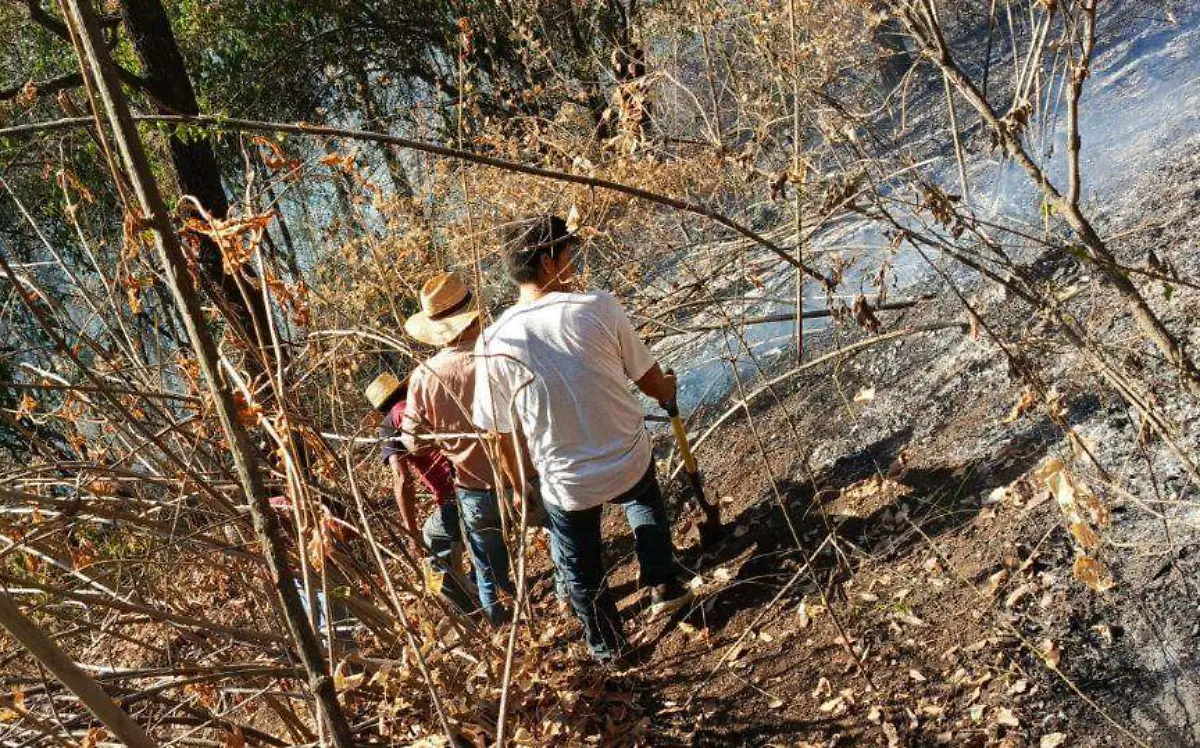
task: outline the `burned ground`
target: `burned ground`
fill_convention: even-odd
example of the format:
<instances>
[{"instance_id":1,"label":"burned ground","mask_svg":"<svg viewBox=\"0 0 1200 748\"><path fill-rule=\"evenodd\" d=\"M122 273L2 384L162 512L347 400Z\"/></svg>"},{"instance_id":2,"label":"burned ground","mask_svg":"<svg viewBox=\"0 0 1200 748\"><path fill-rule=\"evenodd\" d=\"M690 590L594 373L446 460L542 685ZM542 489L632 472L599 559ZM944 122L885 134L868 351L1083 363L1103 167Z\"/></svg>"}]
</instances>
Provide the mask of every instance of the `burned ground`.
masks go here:
<instances>
[{"instance_id":1,"label":"burned ground","mask_svg":"<svg viewBox=\"0 0 1200 748\"><path fill-rule=\"evenodd\" d=\"M718 550L702 556L689 525L696 517L681 486L670 486L683 565L696 572L697 604L688 614L664 623L643 624L631 540L618 511L607 517L614 586L643 647L644 664L609 679L609 686L632 694L647 721L643 740L660 745L827 745L856 743L902 745L1186 745L1200 740L1196 662L1196 530L1186 481L1158 443L1140 441L1137 420L1062 346L1045 340L1040 367L1062 395L1066 422L1094 448L1111 481L1079 462L1072 462L1113 513L1102 552L1116 585L1096 593L1072 574L1077 552L1058 506L1034 473L1052 457L1072 461L1063 430L1038 409L1014 414L1022 389L995 342L951 330L913 336L861 353L842 366L785 382L756 406L726 423L698 452L710 493L717 498L732 534ZM1196 149L1185 149L1185 159L1146 180L1167 189L1106 218L1105 231L1123 235L1119 251L1133 265L1151 247L1187 276L1200 266L1193 251L1200 191ZM1031 270L1082 289L1071 310L1137 350L1128 318L1070 257L1040 258ZM997 302L997 291L978 287L970 296L1002 339L1037 334L1038 320ZM893 328L964 318L954 295L945 293L890 323ZM1180 329L1194 330L1195 291L1182 288L1155 304ZM1151 211L1169 222L1169 228L1146 228ZM820 353L840 344L835 331L824 336ZM1189 443L1194 447L1198 423L1185 415ZM875 398L855 403L854 394L873 386ZM1173 386L1170 371L1158 370L1162 387Z\"/></svg>"}]
</instances>

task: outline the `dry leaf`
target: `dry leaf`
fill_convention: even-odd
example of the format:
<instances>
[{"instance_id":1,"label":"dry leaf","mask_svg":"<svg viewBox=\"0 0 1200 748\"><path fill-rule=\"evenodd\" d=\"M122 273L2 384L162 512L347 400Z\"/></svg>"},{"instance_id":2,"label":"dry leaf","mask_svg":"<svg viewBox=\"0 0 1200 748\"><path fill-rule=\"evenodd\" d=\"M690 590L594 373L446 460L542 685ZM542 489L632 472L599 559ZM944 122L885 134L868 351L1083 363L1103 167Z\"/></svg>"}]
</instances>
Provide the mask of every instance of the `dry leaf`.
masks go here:
<instances>
[{"instance_id":1,"label":"dry leaf","mask_svg":"<svg viewBox=\"0 0 1200 748\"><path fill-rule=\"evenodd\" d=\"M263 410L261 405L248 399L246 395L239 390L234 392L234 397L237 417L240 423L249 427L257 427L263 418Z\"/></svg>"},{"instance_id":2,"label":"dry leaf","mask_svg":"<svg viewBox=\"0 0 1200 748\"><path fill-rule=\"evenodd\" d=\"M1036 393L1032 387L1026 387L1023 391L1017 403L1015 404L1010 413L1001 423L1008 425L1015 422L1036 405L1037 399Z\"/></svg>"},{"instance_id":3,"label":"dry leaf","mask_svg":"<svg viewBox=\"0 0 1200 748\"><path fill-rule=\"evenodd\" d=\"M833 712L843 706L844 702L844 698L841 696L837 696L822 703L819 708L821 712L828 713Z\"/></svg>"},{"instance_id":4,"label":"dry leaf","mask_svg":"<svg viewBox=\"0 0 1200 748\"><path fill-rule=\"evenodd\" d=\"M324 523L319 523L311 529L310 536L307 546L308 558L314 570L321 572L324 568L325 559L333 553L333 539L331 535L325 528Z\"/></svg>"},{"instance_id":5,"label":"dry leaf","mask_svg":"<svg viewBox=\"0 0 1200 748\"><path fill-rule=\"evenodd\" d=\"M808 627L811 623L811 619L806 602L801 602L797 609L798 620L797 623L799 628L803 629Z\"/></svg>"},{"instance_id":6,"label":"dry leaf","mask_svg":"<svg viewBox=\"0 0 1200 748\"><path fill-rule=\"evenodd\" d=\"M1042 736L1039 743L1040 748L1058 748L1064 744L1067 737L1065 733L1056 732Z\"/></svg>"},{"instance_id":7,"label":"dry leaf","mask_svg":"<svg viewBox=\"0 0 1200 748\"><path fill-rule=\"evenodd\" d=\"M1035 590L1033 583L1027 583L1020 586L1008 595L1005 602L1005 607L1012 608L1018 603L1026 597L1031 595Z\"/></svg>"},{"instance_id":8,"label":"dry leaf","mask_svg":"<svg viewBox=\"0 0 1200 748\"><path fill-rule=\"evenodd\" d=\"M1087 511L1092 521L1097 527L1104 528L1111 522L1111 511L1086 485L1079 485L1077 495L1078 501Z\"/></svg>"},{"instance_id":9,"label":"dry leaf","mask_svg":"<svg viewBox=\"0 0 1200 748\"><path fill-rule=\"evenodd\" d=\"M1002 707L997 710L995 719L996 723L1007 727L1018 728L1020 725L1019 721L1010 709Z\"/></svg>"},{"instance_id":10,"label":"dry leaf","mask_svg":"<svg viewBox=\"0 0 1200 748\"><path fill-rule=\"evenodd\" d=\"M18 690L10 694L0 694L0 722L10 721L19 718L24 710L24 693Z\"/></svg>"},{"instance_id":11,"label":"dry leaf","mask_svg":"<svg viewBox=\"0 0 1200 748\"><path fill-rule=\"evenodd\" d=\"M1073 566L1073 572L1075 576L1086 584L1093 590L1097 592L1104 592L1112 589L1116 585L1113 577L1102 563L1088 556L1079 556Z\"/></svg>"},{"instance_id":12,"label":"dry leaf","mask_svg":"<svg viewBox=\"0 0 1200 748\"><path fill-rule=\"evenodd\" d=\"M1039 651L1048 666L1053 669L1057 670L1061 660L1061 651L1056 643L1047 638L1043 640L1039 646Z\"/></svg>"},{"instance_id":13,"label":"dry leaf","mask_svg":"<svg viewBox=\"0 0 1200 748\"><path fill-rule=\"evenodd\" d=\"M38 406L38 401L26 392L22 397L18 404L16 415L18 419L31 416Z\"/></svg>"},{"instance_id":14,"label":"dry leaf","mask_svg":"<svg viewBox=\"0 0 1200 748\"><path fill-rule=\"evenodd\" d=\"M812 694L813 698L818 698L832 694L832 686L828 679L822 676L818 681L818 683Z\"/></svg>"},{"instance_id":15,"label":"dry leaf","mask_svg":"<svg viewBox=\"0 0 1200 748\"><path fill-rule=\"evenodd\" d=\"M1072 522L1069 527L1071 533L1083 548L1090 551L1099 548L1100 544L1100 538L1092 528L1085 522L1079 521L1077 522Z\"/></svg>"},{"instance_id":16,"label":"dry leaf","mask_svg":"<svg viewBox=\"0 0 1200 748\"><path fill-rule=\"evenodd\" d=\"M994 596L1004 584L1007 581L1009 573L1005 568L1000 570L989 577L987 588L987 593Z\"/></svg>"},{"instance_id":17,"label":"dry leaf","mask_svg":"<svg viewBox=\"0 0 1200 748\"><path fill-rule=\"evenodd\" d=\"M910 669L908 672L909 677L914 681L919 683L926 682L927 678L919 671L915 669Z\"/></svg>"},{"instance_id":18,"label":"dry leaf","mask_svg":"<svg viewBox=\"0 0 1200 748\"><path fill-rule=\"evenodd\" d=\"M1038 470L1037 475L1055 498L1071 533L1084 549L1093 550L1100 546L1100 538L1093 526L1103 527L1110 521L1110 514L1107 508L1091 490L1088 486L1073 476L1059 458L1051 458Z\"/></svg>"},{"instance_id":19,"label":"dry leaf","mask_svg":"<svg viewBox=\"0 0 1200 748\"><path fill-rule=\"evenodd\" d=\"M81 744L81 748L95 748L101 742L107 739L108 736L106 731L97 727L89 728L89 730Z\"/></svg>"},{"instance_id":20,"label":"dry leaf","mask_svg":"<svg viewBox=\"0 0 1200 748\"><path fill-rule=\"evenodd\" d=\"M996 724L1004 725L1007 728L1018 728L1022 725L1010 708L1002 706L996 710Z\"/></svg>"},{"instance_id":21,"label":"dry leaf","mask_svg":"<svg viewBox=\"0 0 1200 748\"><path fill-rule=\"evenodd\" d=\"M348 660L343 660L336 668L333 677L335 688L339 694L355 689L362 684L366 677L365 673L347 674L348 664Z\"/></svg>"}]
</instances>

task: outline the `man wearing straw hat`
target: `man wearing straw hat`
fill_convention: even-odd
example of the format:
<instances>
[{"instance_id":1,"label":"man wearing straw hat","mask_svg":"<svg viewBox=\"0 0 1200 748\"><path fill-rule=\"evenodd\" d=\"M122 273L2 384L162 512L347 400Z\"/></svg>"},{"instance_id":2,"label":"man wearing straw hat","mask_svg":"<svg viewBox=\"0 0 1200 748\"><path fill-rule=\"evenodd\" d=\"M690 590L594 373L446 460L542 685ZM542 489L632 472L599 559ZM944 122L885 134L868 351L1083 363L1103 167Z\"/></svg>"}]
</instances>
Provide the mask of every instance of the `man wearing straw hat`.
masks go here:
<instances>
[{"instance_id":1,"label":"man wearing straw hat","mask_svg":"<svg viewBox=\"0 0 1200 748\"><path fill-rule=\"evenodd\" d=\"M519 286L519 301L487 328L479 342L474 420L478 427L505 435L500 441L505 461L515 464L523 441L539 474L541 496L549 517L556 560L562 566L573 607L584 628L585 638L594 658L604 663L623 656L629 649L613 596L606 585L601 542L601 511L606 502L622 506L634 534L642 584L650 589L650 614L661 615L685 607L693 597L679 578L665 505L656 478L643 411L628 386L630 380L648 396L662 403L675 398L675 379L662 371L614 297L604 292L572 293L577 240L561 217L545 215L520 221L509 230L503 256L508 273Z\"/></svg>"},{"instance_id":2,"label":"man wearing straw hat","mask_svg":"<svg viewBox=\"0 0 1200 748\"><path fill-rule=\"evenodd\" d=\"M402 382L388 371L373 380L364 393L371 404L384 417L380 429L382 459L392 472L394 492L404 527L413 542L420 536L429 554L424 563L427 584L435 594L440 594L464 613L469 613L477 607L472 597L456 579L454 572L455 545L462 543L454 486L453 468L443 455L435 451L420 455L410 454L400 440L399 436L406 405L407 381ZM414 472L433 496L436 507L419 531L417 526Z\"/></svg>"},{"instance_id":3,"label":"man wearing straw hat","mask_svg":"<svg viewBox=\"0 0 1200 748\"><path fill-rule=\"evenodd\" d=\"M439 348L438 352L416 368L412 374L402 426L404 443L414 455L423 455L436 447L454 466L459 512L469 540L481 605L490 622L499 623L507 619L508 611L499 601L500 589L515 594L510 574L510 562L501 527L500 510L495 486L499 483L485 445L471 421L475 389L474 346L482 328L473 295L458 275L443 272L426 281L419 296L421 310L405 321L405 331L416 340Z\"/></svg>"}]
</instances>

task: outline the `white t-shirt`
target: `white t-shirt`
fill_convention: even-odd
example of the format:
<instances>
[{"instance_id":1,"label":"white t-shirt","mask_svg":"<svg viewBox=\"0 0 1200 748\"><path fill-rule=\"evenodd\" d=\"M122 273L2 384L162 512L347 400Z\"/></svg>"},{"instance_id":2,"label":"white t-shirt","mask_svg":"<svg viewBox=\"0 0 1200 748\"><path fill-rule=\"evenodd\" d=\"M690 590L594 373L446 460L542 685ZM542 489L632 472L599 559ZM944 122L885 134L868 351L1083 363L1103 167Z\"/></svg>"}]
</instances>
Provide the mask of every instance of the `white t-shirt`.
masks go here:
<instances>
[{"instance_id":1,"label":"white t-shirt","mask_svg":"<svg viewBox=\"0 0 1200 748\"><path fill-rule=\"evenodd\" d=\"M543 499L568 511L587 509L611 500L633 487L651 464L651 448L644 424L644 413L629 387L630 380L638 380L655 364L655 358L637 334L617 299L605 292L573 293L554 292L533 303L510 307L486 330L477 343L476 383L472 417L477 427L502 433L513 432L513 410L528 444L533 463L540 476Z\"/></svg>"}]
</instances>

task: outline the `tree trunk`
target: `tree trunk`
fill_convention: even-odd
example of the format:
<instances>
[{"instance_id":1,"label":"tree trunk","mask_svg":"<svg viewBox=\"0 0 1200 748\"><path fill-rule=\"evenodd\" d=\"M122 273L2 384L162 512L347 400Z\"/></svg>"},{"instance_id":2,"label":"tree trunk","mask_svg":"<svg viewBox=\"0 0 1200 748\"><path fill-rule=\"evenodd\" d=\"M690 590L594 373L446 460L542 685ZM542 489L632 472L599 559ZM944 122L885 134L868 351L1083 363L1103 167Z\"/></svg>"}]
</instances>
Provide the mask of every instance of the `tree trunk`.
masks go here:
<instances>
[{"instance_id":1,"label":"tree trunk","mask_svg":"<svg viewBox=\"0 0 1200 748\"><path fill-rule=\"evenodd\" d=\"M121 0L124 20L156 110L165 114L199 114L199 107L187 68L161 0ZM199 258L203 284L210 295L228 312L226 317L245 341L262 353L260 357L249 355L245 361L252 379L274 360L288 361L287 348L275 347L270 333L271 323L263 295L239 280L238 275L252 279L256 277L254 268L246 264L232 274L226 273L219 248L205 237L200 243ZM222 183L220 170L212 144L205 138L182 139L173 135L168 138L173 168L181 194L194 196L215 219L227 218L230 206ZM302 473L306 473L309 460L307 447L296 433L290 438Z\"/></svg>"},{"instance_id":2,"label":"tree trunk","mask_svg":"<svg viewBox=\"0 0 1200 748\"><path fill-rule=\"evenodd\" d=\"M354 70L356 78L354 88L356 96L367 120L372 123L371 129L386 130L386 124L380 121L380 108L367 72L362 65L356 65ZM394 149L388 145L380 144L379 151L396 193L404 197L412 197L414 192L404 169Z\"/></svg>"},{"instance_id":3,"label":"tree trunk","mask_svg":"<svg viewBox=\"0 0 1200 748\"><path fill-rule=\"evenodd\" d=\"M122 91L111 70L108 50L101 44L89 0L67 0L85 56L80 58L82 72L93 76L117 146L142 210L155 231L155 242L168 286L183 321L224 434L230 454L273 583L318 708L336 748L352 748L355 744L351 727L338 700L334 683L317 635L306 616L289 564L281 523L270 506L262 473L255 459L246 427L240 422L231 387L220 374L218 351L210 334L187 267L187 263Z\"/></svg>"},{"instance_id":4,"label":"tree trunk","mask_svg":"<svg viewBox=\"0 0 1200 748\"><path fill-rule=\"evenodd\" d=\"M175 39L166 11L159 0L122 0L123 14L128 32L158 109L165 113L198 114L199 108L186 66ZM180 189L183 193L195 196L205 208L216 217L225 218L230 207L220 181L220 173L211 144L205 139L187 140L171 137L169 141L172 159Z\"/></svg>"},{"instance_id":5,"label":"tree trunk","mask_svg":"<svg viewBox=\"0 0 1200 748\"><path fill-rule=\"evenodd\" d=\"M122 14L135 52L140 62L153 107L161 114L199 114L198 102L182 55L177 44L167 13L160 0L122 0ZM220 170L212 145L207 139L182 139L173 135L168 138L172 164L180 193L195 197L214 218L222 219L227 217L230 206L221 181ZM234 276L225 273L218 247L206 239L201 243L199 260L208 290L227 306L245 338L265 349L269 344L266 311L259 294L250 292L248 301L239 288ZM247 267L242 271L253 276L253 270Z\"/></svg>"}]
</instances>

